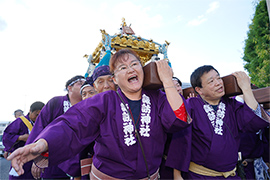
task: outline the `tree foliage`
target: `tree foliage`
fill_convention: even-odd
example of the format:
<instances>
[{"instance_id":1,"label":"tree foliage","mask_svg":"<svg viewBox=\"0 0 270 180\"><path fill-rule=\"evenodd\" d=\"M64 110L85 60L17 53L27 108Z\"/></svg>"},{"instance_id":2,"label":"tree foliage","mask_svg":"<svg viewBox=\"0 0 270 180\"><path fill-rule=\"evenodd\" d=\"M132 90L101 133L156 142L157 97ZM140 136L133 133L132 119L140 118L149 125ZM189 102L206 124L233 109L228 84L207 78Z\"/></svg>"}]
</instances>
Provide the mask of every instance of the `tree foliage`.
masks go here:
<instances>
[{"instance_id":1,"label":"tree foliage","mask_svg":"<svg viewBox=\"0 0 270 180\"><path fill-rule=\"evenodd\" d=\"M249 30L247 33L247 38L245 41L244 54L243 59L245 62L244 68L248 71L251 78L252 83L259 87L266 87L270 86L270 47L269 43L270 41L270 37L269 16L268 16L266 0L260 0L257 5L254 17L251 24L249 26Z\"/></svg>"}]
</instances>

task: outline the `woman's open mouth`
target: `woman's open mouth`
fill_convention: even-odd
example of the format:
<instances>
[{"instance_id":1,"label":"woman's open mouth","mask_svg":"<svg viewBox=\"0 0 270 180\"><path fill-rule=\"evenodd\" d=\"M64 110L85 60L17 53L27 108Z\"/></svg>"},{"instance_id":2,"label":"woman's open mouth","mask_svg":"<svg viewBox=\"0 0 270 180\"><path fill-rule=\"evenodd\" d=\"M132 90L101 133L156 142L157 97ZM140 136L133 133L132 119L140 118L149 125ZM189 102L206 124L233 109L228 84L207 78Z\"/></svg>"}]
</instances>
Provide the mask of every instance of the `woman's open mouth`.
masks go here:
<instances>
[{"instance_id":1,"label":"woman's open mouth","mask_svg":"<svg viewBox=\"0 0 270 180\"><path fill-rule=\"evenodd\" d=\"M136 75L134 75L130 77L129 76L128 81L129 83L133 83L138 81L138 76Z\"/></svg>"}]
</instances>

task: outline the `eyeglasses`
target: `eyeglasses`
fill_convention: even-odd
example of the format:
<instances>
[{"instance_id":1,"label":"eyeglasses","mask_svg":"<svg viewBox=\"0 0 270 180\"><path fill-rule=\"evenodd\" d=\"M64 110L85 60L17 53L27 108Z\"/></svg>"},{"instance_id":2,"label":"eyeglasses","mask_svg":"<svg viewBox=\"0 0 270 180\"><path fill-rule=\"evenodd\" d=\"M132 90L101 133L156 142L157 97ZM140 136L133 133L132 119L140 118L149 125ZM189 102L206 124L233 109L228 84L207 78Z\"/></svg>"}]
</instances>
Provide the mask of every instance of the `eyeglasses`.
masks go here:
<instances>
[{"instance_id":1,"label":"eyeglasses","mask_svg":"<svg viewBox=\"0 0 270 180\"><path fill-rule=\"evenodd\" d=\"M120 65L114 72L114 75L116 72L125 73L128 71L129 67L130 68L134 70L140 67L141 66L140 61L136 60L134 61L128 66L124 64Z\"/></svg>"}]
</instances>

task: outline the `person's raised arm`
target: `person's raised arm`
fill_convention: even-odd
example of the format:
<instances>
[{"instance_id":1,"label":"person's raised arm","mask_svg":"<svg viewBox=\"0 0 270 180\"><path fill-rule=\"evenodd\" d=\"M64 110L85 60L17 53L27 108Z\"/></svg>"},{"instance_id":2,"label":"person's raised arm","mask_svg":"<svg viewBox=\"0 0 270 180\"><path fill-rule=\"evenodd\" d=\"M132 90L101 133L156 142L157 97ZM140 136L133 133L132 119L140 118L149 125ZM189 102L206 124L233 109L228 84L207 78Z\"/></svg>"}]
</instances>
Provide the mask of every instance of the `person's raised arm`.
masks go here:
<instances>
[{"instance_id":1,"label":"person's raised arm","mask_svg":"<svg viewBox=\"0 0 270 180\"><path fill-rule=\"evenodd\" d=\"M163 85L166 95L168 101L173 111L177 110L181 106L183 102L182 98L177 91L175 87L172 79L173 75L172 69L171 68L166 60L158 60L160 61L156 61L157 68L160 79L162 81Z\"/></svg>"},{"instance_id":2,"label":"person's raised arm","mask_svg":"<svg viewBox=\"0 0 270 180\"><path fill-rule=\"evenodd\" d=\"M23 147L19 148L12 153L7 157L7 160L10 160L12 166L18 174L18 175L22 175L24 173L23 166L25 163L30 161L36 158L41 155L41 153L48 151L48 145L45 139L40 139L34 143L27 145Z\"/></svg>"},{"instance_id":3,"label":"person's raised arm","mask_svg":"<svg viewBox=\"0 0 270 180\"><path fill-rule=\"evenodd\" d=\"M243 93L243 97L245 102L251 109L256 110L258 105L258 103L255 98L251 88L250 79L246 73L241 71L236 72L232 73L236 78L237 80L237 82Z\"/></svg>"}]
</instances>

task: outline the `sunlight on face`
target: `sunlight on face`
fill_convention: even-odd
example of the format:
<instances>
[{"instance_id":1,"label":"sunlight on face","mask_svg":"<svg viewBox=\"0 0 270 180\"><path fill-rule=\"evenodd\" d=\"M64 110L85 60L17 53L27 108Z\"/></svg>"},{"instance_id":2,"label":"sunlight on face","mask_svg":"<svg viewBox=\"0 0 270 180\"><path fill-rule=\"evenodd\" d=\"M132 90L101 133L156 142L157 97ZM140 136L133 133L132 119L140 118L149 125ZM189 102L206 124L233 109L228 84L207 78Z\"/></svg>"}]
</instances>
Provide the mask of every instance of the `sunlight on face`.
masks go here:
<instances>
[{"instance_id":1,"label":"sunlight on face","mask_svg":"<svg viewBox=\"0 0 270 180\"><path fill-rule=\"evenodd\" d=\"M130 54L127 54L125 55L127 60L122 62L117 62L115 66L116 67L114 73L114 82L120 87L123 92L127 94L140 92L142 88L143 81L144 75L142 66L140 62L134 55Z\"/></svg>"},{"instance_id":2,"label":"sunlight on face","mask_svg":"<svg viewBox=\"0 0 270 180\"><path fill-rule=\"evenodd\" d=\"M204 73L202 77L201 75L202 88L199 88L199 91L197 91L205 100L210 101L219 101L221 97L225 94L223 82L220 76L215 70L212 70L207 73Z\"/></svg>"}]
</instances>

